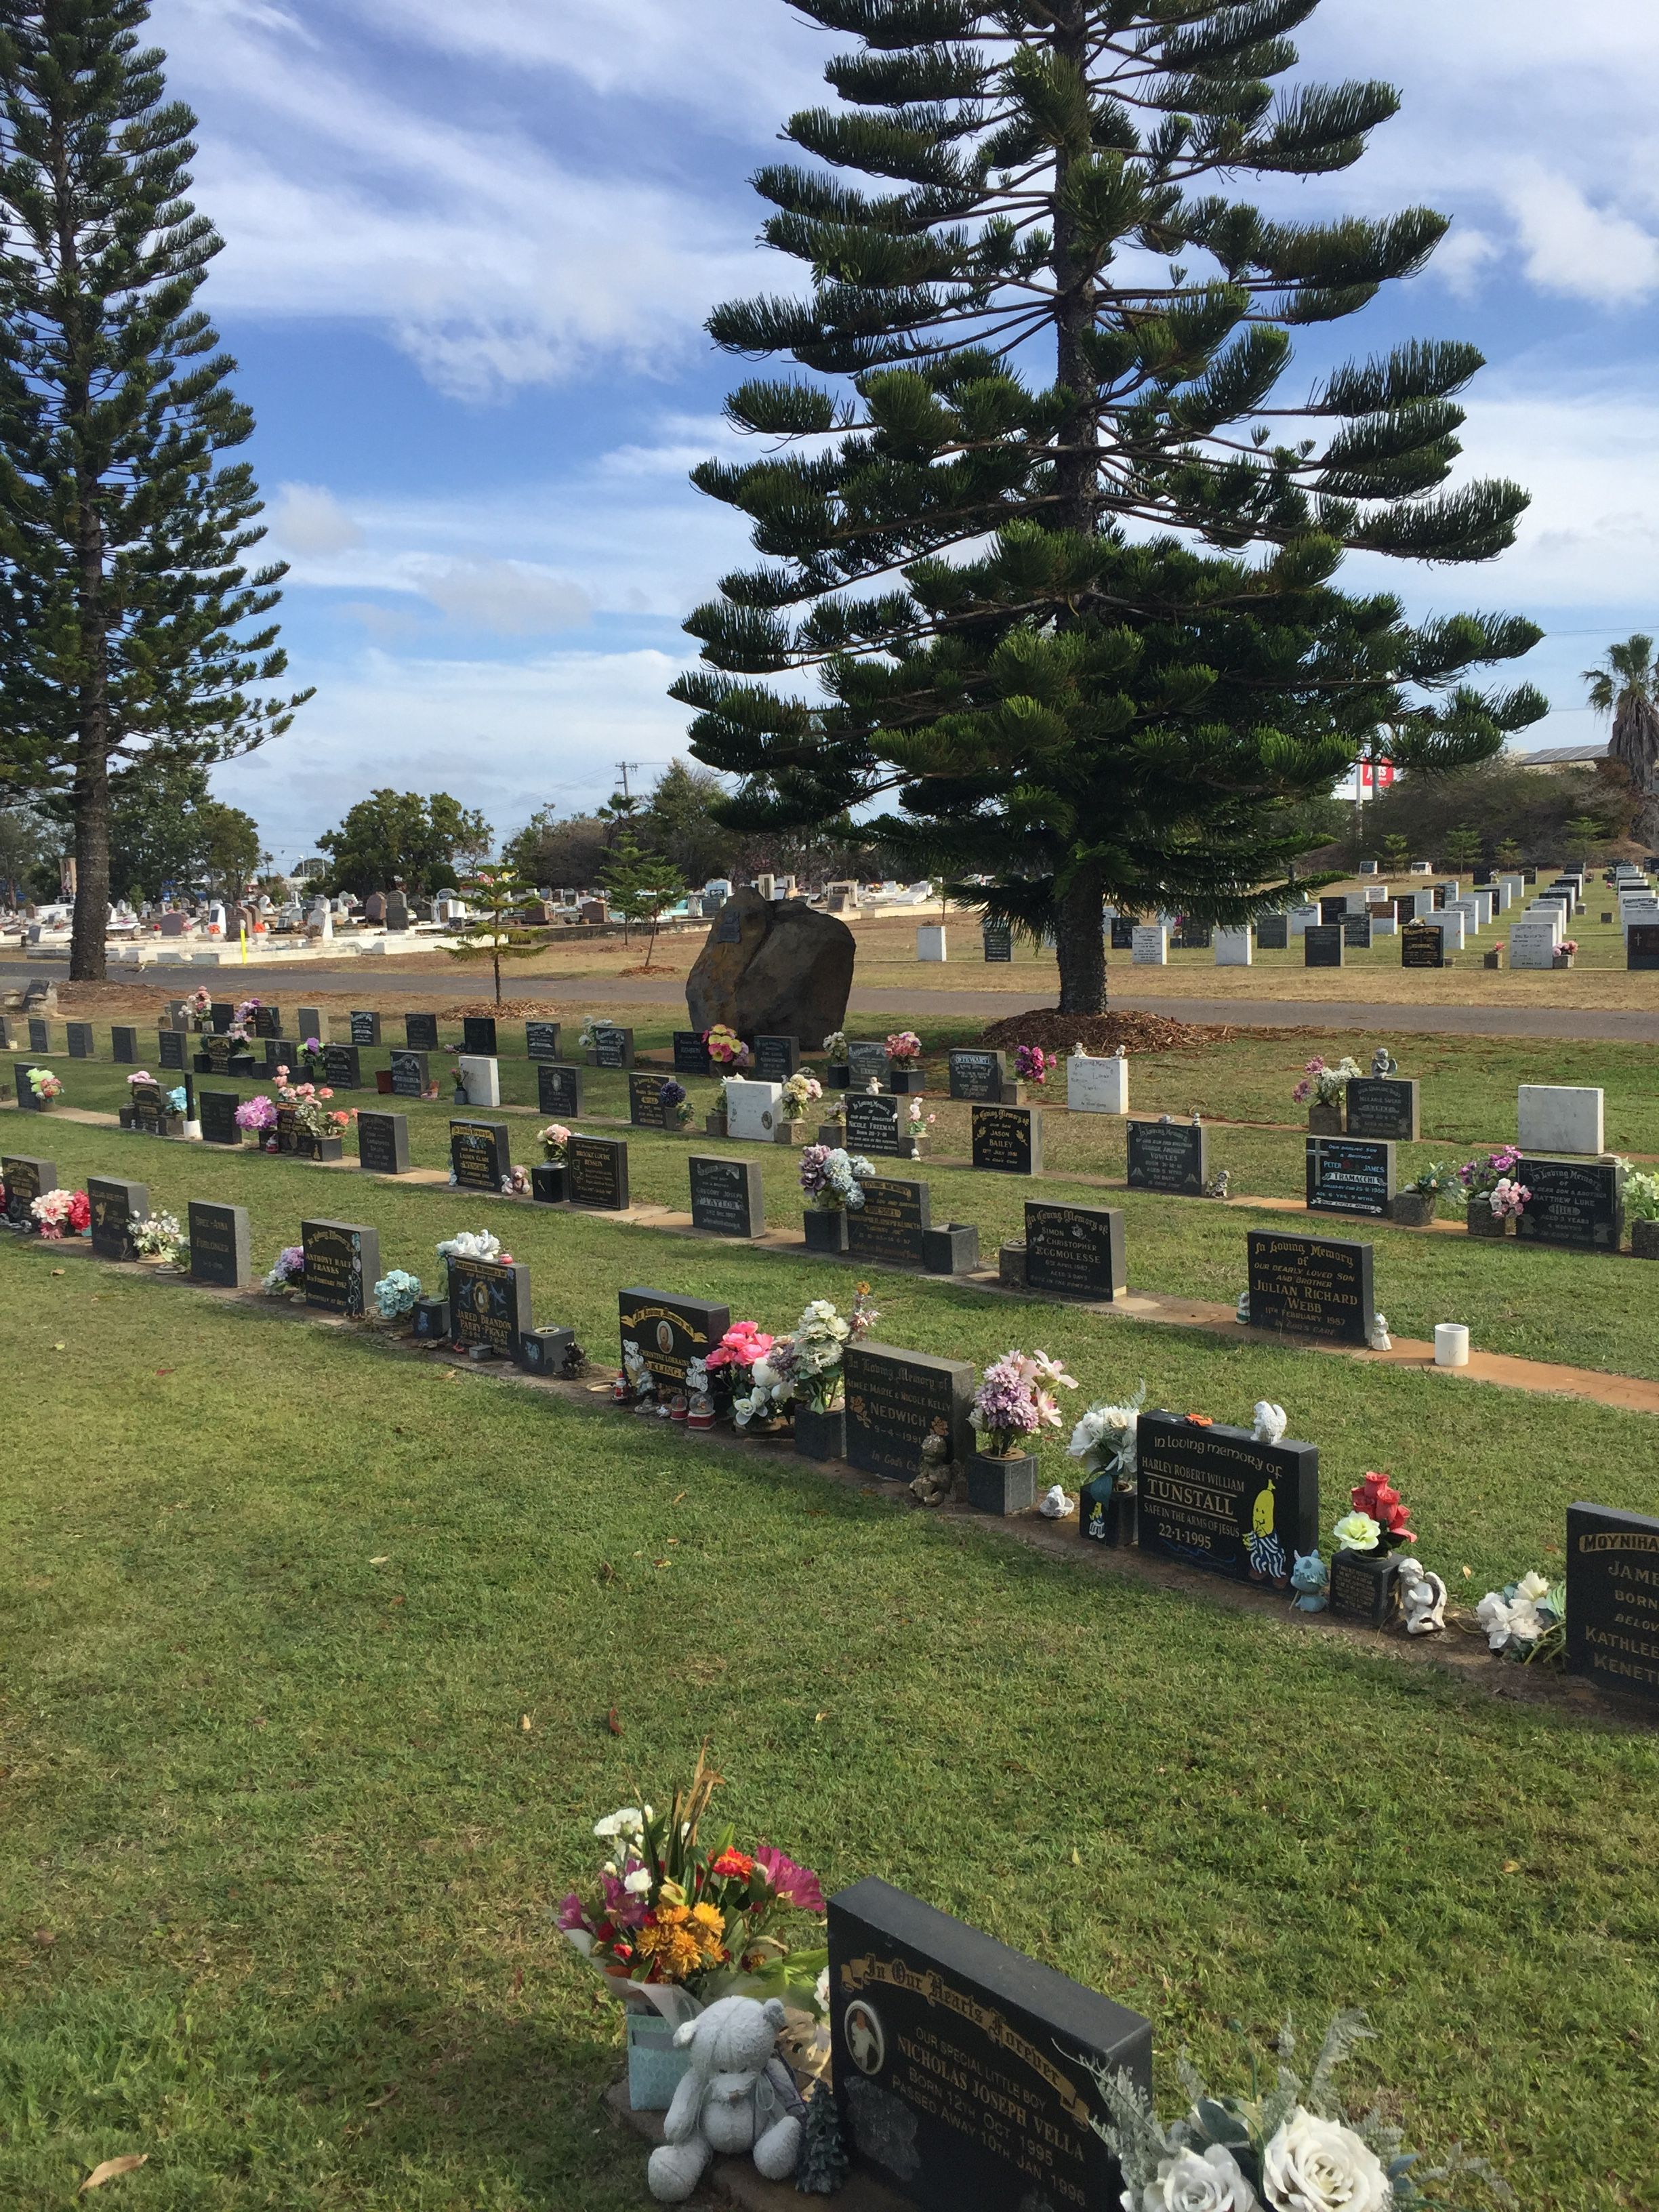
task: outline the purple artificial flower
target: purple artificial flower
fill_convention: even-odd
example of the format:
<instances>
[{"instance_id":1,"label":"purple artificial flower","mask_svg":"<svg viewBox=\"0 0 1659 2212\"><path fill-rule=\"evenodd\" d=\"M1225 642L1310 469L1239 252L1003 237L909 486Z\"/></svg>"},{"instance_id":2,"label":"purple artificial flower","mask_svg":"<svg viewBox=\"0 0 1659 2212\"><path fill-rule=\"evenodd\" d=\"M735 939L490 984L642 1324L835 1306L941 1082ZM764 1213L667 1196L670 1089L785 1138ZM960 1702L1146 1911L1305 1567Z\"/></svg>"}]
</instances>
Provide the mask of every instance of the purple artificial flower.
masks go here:
<instances>
[{"instance_id":1,"label":"purple artificial flower","mask_svg":"<svg viewBox=\"0 0 1659 2212\"><path fill-rule=\"evenodd\" d=\"M770 1845L763 1843L755 1852L756 1863L781 1902L809 1913L822 1914L826 1907L818 1876Z\"/></svg>"},{"instance_id":2,"label":"purple artificial flower","mask_svg":"<svg viewBox=\"0 0 1659 2212\"><path fill-rule=\"evenodd\" d=\"M557 1909L557 1923L562 1931L586 1929L590 1926L586 1906L579 1895L572 1891L561 1903Z\"/></svg>"}]
</instances>

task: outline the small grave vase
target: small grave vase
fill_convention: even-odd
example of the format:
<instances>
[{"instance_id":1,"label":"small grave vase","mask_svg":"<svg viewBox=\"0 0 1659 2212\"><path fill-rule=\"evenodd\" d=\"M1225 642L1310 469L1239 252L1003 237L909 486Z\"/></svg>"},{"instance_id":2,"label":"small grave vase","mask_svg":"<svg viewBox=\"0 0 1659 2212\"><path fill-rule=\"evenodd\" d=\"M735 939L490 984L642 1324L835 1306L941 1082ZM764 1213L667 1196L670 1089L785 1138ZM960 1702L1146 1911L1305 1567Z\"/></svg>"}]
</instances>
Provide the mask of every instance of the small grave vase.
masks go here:
<instances>
[{"instance_id":1,"label":"small grave vase","mask_svg":"<svg viewBox=\"0 0 1659 2212\"><path fill-rule=\"evenodd\" d=\"M919 1063L915 1061L889 1062L886 1087L894 1094L905 1095L921 1092L925 1087L924 1073Z\"/></svg>"},{"instance_id":2,"label":"small grave vase","mask_svg":"<svg viewBox=\"0 0 1659 2212\"><path fill-rule=\"evenodd\" d=\"M342 1161L343 1156L343 1139L338 1136L319 1136L313 1139L312 1156L317 1161L325 1163Z\"/></svg>"},{"instance_id":3,"label":"small grave vase","mask_svg":"<svg viewBox=\"0 0 1659 2212\"><path fill-rule=\"evenodd\" d=\"M1340 1134L1344 1133L1345 1119L1343 1104L1339 1102L1327 1104L1310 1103L1308 1111L1308 1127L1310 1133L1316 1134Z\"/></svg>"},{"instance_id":4,"label":"small grave vase","mask_svg":"<svg viewBox=\"0 0 1659 2212\"><path fill-rule=\"evenodd\" d=\"M844 1254L848 1248L848 1229L845 1211L839 1206L833 1209L809 1209L803 1213L803 1222L805 1248L811 1251L829 1254Z\"/></svg>"},{"instance_id":5,"label":"small grave vase","mask_svg":"<svg viewBox=\"0 0 1659 2212\"><path fill-rule=\"evenodd\" d=\"M1468 1200L1466 1213L1468 1230L1470 1236L1500 1239L1514 1234L1514 1220L1495 1216L1485 1197Z\"/></svg>"},{"instance_id":6,"label":"small grave vase","mask_svg":"<svg viewBox=\"0 0 1659 2212\"><path fill-rule=\"evenodd\" d=\"M850 1074L848 1063L833 1063L827 1064L824 1079L824 1086L828 1089L847 1090L849 1086Z\"/></svg>"},{"instance_id":7,"label":"small grave vase","mask_svg":"<svg viewBox=\"0 0 1659 2212\"><path fill-rule=\"evenodd\" d=\"M1024 1239L1003 1243L999 1247L998 1265L1000 1286L1011 1289L1025 1289L1028 1285L1027 1260L1028 1248Z\"/></svg>"},{"instance_id":8,"label":"small grave vase","mask_svg":"<svg viewBox=\"0 0 1659 2212\"><path fill-rule=\"evenodd\" d=\"M1435 1218L1437 1201L1435 1194L1413 1191L1398 1192L1390 1204L1390 1218L1398 1224L1417 1229L1428 1228Z\"/></svg>"},{"instance_id":9,"label":"small grave vase","mask_svg":"<svg viewBox=\"0 0 1659 2212\"><path fill-rule=\"evenodd\" d=\"M797 1454L818 1462L838 1461L846 1457L846 1414L844 1406L826 1412L799 1402L794 1407L794 1444Z\"/></svg>"},{"instance_id":10,"label":"small grave vase","mask_svg":"<svg viewBox=\"0 0 1659 2212\"><path fill-rule=\"evenodd\" d=\"M377 1093L382 1096L392 1096L392 1075L390 1068L375 1071L375 1080Z\"/></svg>"},{"instance_id":11,"label":"small grave vase","mask_svg":"<svg viewBox=\"0 0 1659 2212\"><path fill-rule=\"evenodd\" d=\"M1110 1475L1097 1477L1085 1487L1079 1502L1079 1533L1085 1540L1099 1542L1114 1548L1128 1548L1135 1547L1137 1532L1137 1497L1133 1492L1118 1489Z\"/></svg>"},{"instance_id":12,"label":"small grave vase","mask_svg":"<svg viewBox=\"0 0 1659 2212\"><path fill-rule=\"evenodd\" d=\"M1576 955L1558 950L1553 956L1553 967L1557 969L1571 969L1574 966Z\"/></svg>"},{"instance_id":13,"label":"small grave vase","mask_svg":"<svg viewBox=\"0 0 1659 2212\"><path fill-rule=\"evenodd\" d=\"M1397 1613L1399 1554L1380 1549L1369 1553L1341 1548L1332 1561L1328 1607L1334 1616L1358 1620L1373 1627L1384 1628Z\"/></svg>"},{"instance_id":14,"label":"small grave vase","mask_svg":"<svg viewBox=\"0 0 1659 2212\"><path fill-rule=\"evenodd\" d=\"M710 1111L705 1117L705 1133L710 1137L725 1138L727 1134L727 1115L724 1110Z\"/></svg>"},{"instance_id":15,"label":"small grave vase","mask_svg":"<svg viewBox=\"0 0 1659 2212\"><path fill-rule=\"evenodd\" d=\"M548 1162L532 1165L531 1171L531 1194L533 1201L544 1204L564 1204L568 1196L568 1172L564 1164Z\"/></svg>"},{"instance_id":16,"label":"small grave vase","mask_svg":"<svg viewBox=\"0 0 1659 2212\"><path fill-rule=\"evenodd\" d=\"M1633 1257L1648 1260L1659 1260L1659 1221L1637 1218L1631 1224L1631 1250Z\"/></svg>"},{"instance_id":17,"label":"small grave vase","mask_svg":"<svg viewBox=\"0 0 1659 2212\"><path fill-rule=\"evenodd\" d=\"M1036 1462L1035 1455L1025 1453L1000 1456L975 1451L969 1455L967 1464L968 1504L977 1510L1006 1516L1031 1510L1036 1502Z\"/></svg>"}]
</instances>

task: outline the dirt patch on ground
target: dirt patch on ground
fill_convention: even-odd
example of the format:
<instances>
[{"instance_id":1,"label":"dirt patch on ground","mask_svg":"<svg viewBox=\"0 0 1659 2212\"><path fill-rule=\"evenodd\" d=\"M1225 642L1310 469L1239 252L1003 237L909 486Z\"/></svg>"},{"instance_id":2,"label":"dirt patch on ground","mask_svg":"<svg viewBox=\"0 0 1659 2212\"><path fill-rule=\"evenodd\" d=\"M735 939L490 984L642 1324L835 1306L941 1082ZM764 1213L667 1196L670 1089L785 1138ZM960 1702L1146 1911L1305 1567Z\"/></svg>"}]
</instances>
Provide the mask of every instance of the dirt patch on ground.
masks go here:
<instances>
[{"instance_id":1,"label":"dirt patch on ground","mask_svg":"<svg viewBox=\"0 0 1659 2212\"><path fill-rule=\"evenodd\" d=\"M1091 1017L1061 1013L1051 1008L1034 1008L999 1020L984 1029L981 1042L992 1049L1012 1049L1021 1043L1065 1054L1079 1042L1094 1055L1113 1054L1121 1048L1131 1054L1152 1054L1194 1049L1231 1041L1244 1034L1261 1036L1261 1031L1244 1032L1235 1027L1193 1025L1150 1012L1127 1011Z\"/></svg>"}]
</instances>

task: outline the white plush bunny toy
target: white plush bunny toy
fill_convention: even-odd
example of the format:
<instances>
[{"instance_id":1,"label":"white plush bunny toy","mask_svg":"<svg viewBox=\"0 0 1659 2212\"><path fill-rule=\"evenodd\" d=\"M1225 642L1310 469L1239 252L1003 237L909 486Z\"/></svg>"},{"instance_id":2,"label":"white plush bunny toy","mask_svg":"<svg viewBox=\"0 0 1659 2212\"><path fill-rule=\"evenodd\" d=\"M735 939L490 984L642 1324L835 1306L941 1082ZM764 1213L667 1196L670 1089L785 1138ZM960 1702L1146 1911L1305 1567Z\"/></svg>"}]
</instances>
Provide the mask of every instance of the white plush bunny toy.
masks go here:
<instances>
[{"instance_id":1,"label":"white plush bunny toy","mask_svg":"<svg viewBox=\"0 0 1659 2212\"><path fill-rule=\"evenodd\" d=\"M676 2091L664 2122L665 2143L650 2154L647 2185L658 2202L680 2203L690 2198L713 2156L751 2153L757 2170L769 2179L783 2180L795 2170L800 2145L803 2107L787 2066L775 2056L777 2037L787 2017L781 2002L737 1996L720 1999L676 2031L675 2046L690 2051L690 2068Z\"/></svg>"}]
</instances>

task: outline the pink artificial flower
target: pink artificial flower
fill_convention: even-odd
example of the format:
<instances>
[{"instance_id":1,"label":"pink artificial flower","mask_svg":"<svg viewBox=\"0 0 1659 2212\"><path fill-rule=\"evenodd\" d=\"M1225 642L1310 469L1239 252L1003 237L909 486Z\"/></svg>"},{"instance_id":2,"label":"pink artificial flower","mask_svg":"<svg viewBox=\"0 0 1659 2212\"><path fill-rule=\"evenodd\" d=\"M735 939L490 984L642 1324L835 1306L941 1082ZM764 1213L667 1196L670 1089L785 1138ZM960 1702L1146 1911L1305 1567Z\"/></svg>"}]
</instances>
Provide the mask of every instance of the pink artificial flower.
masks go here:
<instances>
[{"instance_id":1,"label":"pink artificial flower","mask_svg":"<svg viewBox=\"0 0 1659 2212\"><path fill-rule=\"evenodd\" d=\"M331 1099L334 1094L331 1088L325 1086L318 1090L315 1095L320 1099L325 1100Z\"/></svg>"},{"instance_id":2,"label":"pink artificial flower","mask_svg":"<svg viewBox=\"0 0 1659 2212\"><path fill-rule=\"evenodd\" d=\"M563 1932L586 1928L588 1924L586 1909L579 1895L574 1891L567 1895L557 1908L557 1924Z\"/></svg>"},{"instance_id":3,"label":"pink artificial flower","mask_svg":"<svg viewBox=\"0 0 1659 2212\"><path fill-rule=\"evenodd\" d=\"M763 1843L755 1852L755 1862L781 1902L807 1912L822 1915L826 1907L818 1876L770 1845Z\"/></svg>"}]
</instances>

